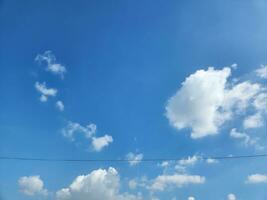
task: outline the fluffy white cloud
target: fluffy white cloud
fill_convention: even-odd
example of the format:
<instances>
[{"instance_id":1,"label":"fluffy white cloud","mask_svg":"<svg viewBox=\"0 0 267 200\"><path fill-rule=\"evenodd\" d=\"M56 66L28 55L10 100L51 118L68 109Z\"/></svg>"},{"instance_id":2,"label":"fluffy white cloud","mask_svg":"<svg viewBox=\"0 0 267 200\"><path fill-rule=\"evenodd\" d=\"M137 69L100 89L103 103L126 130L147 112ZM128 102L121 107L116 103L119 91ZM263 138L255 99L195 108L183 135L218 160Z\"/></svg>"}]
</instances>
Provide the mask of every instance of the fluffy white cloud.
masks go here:
<instances>
[{"instance_id":1,"label":"fluffy white cloud","mask_svg":"<svg viewBox=\"0 0 267 200\"><path fill-rule=\"evenodd\" d=\"M246 146L254 146L256 149L261 150L265 148L258 143L258 138L251 138L248 134L240 132L239 132L234 128L230 131L230 135L232 138L241 140Z\"/></svg>"},{"instance_id":2,"label":"fluffy white cloud","mask_svg":"<svg viewBox=\"0 0 267 200\"><path fill-rule=\"evenodd\" d=\"M236 84L229 83L228 80L231 74L231 68L227 67L220 70L216 70L211 67L206 70L199 70L192 74L182 83L182 87L168 100L166 108L166 115L169 120L171 125L178 129L188 128L192 128L191 137L194 138L201 138L210 135L217 134L220 126L226 121L232 119L235 114L242 113L249 105L249 104L261 90L261 86L258 84L253 84L247 81Z\"/></svg>"},{"instance_id":3,"label":"fluffy white cloud","mask_svg":"<svg viewBox=\"0 0 267 200\"><path fill-rule=\"evenodd\" d=\"M235 194L230 193L229 195L228 193L227 200L236 200L236 198Z\"/></svg>"},{"instance_id":4,"label":"fluffy white cloud","mask_svg":"<svg viewBox=\"0 0 267 200\"><path fill-rule=\"evenodd\" d=\"M131 166L139 164L142 160L143 159L143 155L142 153L138 154L135 154L131 152L127 154L126 157L126 158Z\"/></svg>"},{"instance_id":5,"label":"fluffy white cloud","mask_svg":"<svg viewBox=\"0 0 267 200\"><path fill-rule=\"evenodd\" d=\"M251 174L253 175L249 175L247 178L247 179L246 183L253 184L263 183L267 183L267 175L261 174Z\"/></svg>"},{"instance_id":6,"label":"fluffy white cloud","mask_svg":"<svg viewBox=\"0 0 267 200\"><path fill-rule=\"evenodd\" d=\"M64 105L62 101L57 101L56 104L57 109L60 111L64 111Z\"/></svg>"},{"instance_id":7,"label":"fluffy white cloud","mask_svg":"<svg viewBox=\"0 0 267 200\"><path fill-rule=\"evenodd\" d=\"M46 196L48 193L47 189L44 188L44 184L40 177L41 176L25 176L20 178L19 178L18 182L20 191L24 194L30 196L38 195L42 195Z\"/></svg>"},{"instance_id":8,"label":"fluffy white cloud","mask_svg":"<svg viewBox=\"0 0 267 200\"><path fill-rule=\"evenodd\" d=\"M86 175L80 175L71 183L69 187L59 190L56 194L57 200L101 200L105 199L112 200L139 200L142 198L139 196L133 195L126 193L120 193L119 188L120 190L120 178L118 173L115 168L110 167L108 170L102 169L95 170L90 173Z\"/></svg>"},{"instance_id":9,"label":"fluffy white cloud","mask_svg":"<svg viewBox=\"0 0 267 200\"><path fill-rule=\"evenodd\" d=\"M35 85L36 90L40 93L41 93L40 100L41 102L45 102L47 101L49 96L56 96L57 92L57 89L51 88L47 88L46 83L44 82L42 83L36 82Z\"/></svg>"},{"instance_id":10,"label":"fluffy white cloud","mask_svg":"<svg viewBox=\"0 0 267 200\"><path fill-rule=\"evenodd\" d=\"M85 126L83 126L78 123L73 122L69 121L67 126L62 130L62 135L67 138L71 140L71 141L75 141L75 136L76 134L80 134L84 135L85 138L90 141L91 145L93 151L97 151L97 152L101 151L104 147L108 146L109 144L113 142L113 140L112 136L108 135L105 135L100 137L96 137L97 126L96 125L92 123Z\"/></svg>"},{"instance_id":11,"label":"fluffy white cloud","mask_svg":"<svg viewBox=\"0 0 267 200\"><path fill-rule=\"evenodd\" d=\"M92 146L94 151L100 151L105 147L109 145L109 144L113 142L113 140L112 136L108 135L105 135L101 137L93 137L92 140Z\"/></svg>"},{"instance_id":12,"label":"fluffy white cloud","mask_svg":"<svg viewBox=\"0 0 267 200\"><path fill-rule=\"evenodd\" d=\"M258 69L256 71L257 76L259 76L261 78L266 79L267 77L267 66L261 65L262 66Z\"/></svg>"},{"instance_id":13,"label":"fluffy white cloud","mask_svg":"<svg viewBox=\"0 0 267 200\"><path fill-rule=\"evenodd\" d=\"M152 190L157 190L162 191L168 187L181 187L192 184L203 184L205 181L205 177L204 177L197 175L178 174L174 174L172 175L161 175L154 179L152 184L151 187Z\"/></svg>"},{"instance_id":14,"label":"fluffy white cloud","mask_svg":"<svg viewBox=\"0 0 267 200\"><path fill-rule=\"evenodd\" d=\"M46 62L47 66L46 67L46 71L48 71L52 73L53 74L60 75L63 79L65 72L66 74L66 70L65 66L62 65L58 63L56 63L56 58L51 51L46 51L42 54L38 54L35 59L35 61L40 62L38 63Z\"/></svg>"}]
</instances>

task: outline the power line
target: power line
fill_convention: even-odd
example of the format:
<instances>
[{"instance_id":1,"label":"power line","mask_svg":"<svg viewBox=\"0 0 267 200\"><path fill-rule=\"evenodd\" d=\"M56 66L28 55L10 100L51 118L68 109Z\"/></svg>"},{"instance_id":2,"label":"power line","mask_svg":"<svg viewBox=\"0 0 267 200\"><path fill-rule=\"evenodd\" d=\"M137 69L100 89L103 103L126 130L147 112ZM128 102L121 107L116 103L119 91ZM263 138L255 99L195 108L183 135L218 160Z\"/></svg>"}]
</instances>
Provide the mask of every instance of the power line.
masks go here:
<instances>
[{"instance_id":1,"label":"power line","mask_svg":"<svg viewBox=\"0 0 267 200\"><path fill-rule=\"evenodd\" d=\"M186 159L185 157L181 158L149 158L140 160L132 159L72 159L52 158L48 158L20 157L4 156L0 156L0 160L8 160L27 161L35 161L54 162L154 162L173 161L178 161ZM205 160L211 159L218 160L240 159L257 158L267 157L267 154L257 154L253 155L240 155L232 156L234 155L224 156L212 156L206 157L199 156L200 159Z\"/></svg>"}]
</instances>

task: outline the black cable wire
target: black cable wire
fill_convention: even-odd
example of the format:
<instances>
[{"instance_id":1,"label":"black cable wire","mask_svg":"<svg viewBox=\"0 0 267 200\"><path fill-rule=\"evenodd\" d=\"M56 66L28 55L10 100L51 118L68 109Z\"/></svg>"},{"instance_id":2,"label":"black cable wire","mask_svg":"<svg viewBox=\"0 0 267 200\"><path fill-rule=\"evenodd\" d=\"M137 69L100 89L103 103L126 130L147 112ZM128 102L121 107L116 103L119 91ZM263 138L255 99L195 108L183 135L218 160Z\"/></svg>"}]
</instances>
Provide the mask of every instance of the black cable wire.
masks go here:
<instances>
[{"instance_id":1,"label":"black cable wire","mask_svg":"<svg viewBox=\"0 0 267 200\"><path fill-rule=\"evenodd\" d=\"M0 160L11 160L30 161L36 161L55 162L153 162L172 161L178 161L186 159L187 158L152 158L136 160L134 159L68 159L48 158L42 158L24 157L20 157L4 156L0 156ZM237 159L254 158L267 157L267 154L258 154L254 155L240 155L232 156L234 155L226 156L212 156L206 157L198 156L200 159L205 160L211 159L218 160Z\"/></svg>"}]
</instances>

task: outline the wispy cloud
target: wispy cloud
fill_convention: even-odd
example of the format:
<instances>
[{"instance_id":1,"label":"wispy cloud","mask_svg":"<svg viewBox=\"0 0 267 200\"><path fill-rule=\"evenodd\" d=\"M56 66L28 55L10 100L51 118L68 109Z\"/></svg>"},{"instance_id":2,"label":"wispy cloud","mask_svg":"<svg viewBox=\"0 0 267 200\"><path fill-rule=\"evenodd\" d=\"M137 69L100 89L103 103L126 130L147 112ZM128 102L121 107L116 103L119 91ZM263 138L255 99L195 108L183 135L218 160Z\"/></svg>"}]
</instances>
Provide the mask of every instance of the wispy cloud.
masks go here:
<instances>
[{"instance_id":1,"label":"wispy cloud","mask_svg":"<svg viewBox=\"0 0 267 200\"><path fill-rule=\"evenodd\" d=\"M91 145L93 151L97 151L98 152L102 150L103 150L103 148L107 146L111 143L113 142L113 140L112 136L105 134L107 135L97 137L96 135L97 127L96 125L92 123L85 126L82 126L81 124L74 122L69 121L67 125L62 131L62 135L67 138L74 142L75 140L75 136L78 134L80 134L84 136L85 138L86 139L90 141Z\"/></svg>"},{"instance_id":2,"label":"wispy cloud","mask_svg":"<svg viewBox=\"0 0 267 200\"><path fill-rule=\"evenodd\" d=\"M267 183L267 175L263 174L251 174L253 175L249 175L247 178L246 183L250 184L254 184Z\"/></svg>"},{"instance_id":3,"label":"wispy cloud","mask_svg":"<svg viewBox=\"0 0 267 200\"><path fill-rule=\"evenodd\" d=\"M58 89L52 88L47 88L46 83L44 82L42 83L36 82L35 85L36 90L40 93L41 93L40 100L41 102L45 102L49 99L47 98L51 96L53 97L56 96L58 91L56 90Z\"/></svg>"},{"instance_id":4,"label":"wispy cloud","mask_svg":"<svg viewBox=\"0 0 267 200\"><path fill-rule=\"evenodd\" d=\"M131 167L132 166L139 164L142 160L143 158L144 157L142 153L136 154L135 154L131 152L126 155L126 159L127 159Z\"/></svg>"},{"instance_id":5,"label":"wispy cloud","mask_svg":"<svg viewBox=\"0 0 267 200\"><path fill-rule=\"evenodd\" d=\"M64 78L64 75L66 72L67 71L65 66L56 62L56 58L52 51L46 51L42 54L38 54L34 60L40 63L45 62L46 64L46 71L51 72L53 74L61 76L61 78Z\"/></svg>"}]
</instances>

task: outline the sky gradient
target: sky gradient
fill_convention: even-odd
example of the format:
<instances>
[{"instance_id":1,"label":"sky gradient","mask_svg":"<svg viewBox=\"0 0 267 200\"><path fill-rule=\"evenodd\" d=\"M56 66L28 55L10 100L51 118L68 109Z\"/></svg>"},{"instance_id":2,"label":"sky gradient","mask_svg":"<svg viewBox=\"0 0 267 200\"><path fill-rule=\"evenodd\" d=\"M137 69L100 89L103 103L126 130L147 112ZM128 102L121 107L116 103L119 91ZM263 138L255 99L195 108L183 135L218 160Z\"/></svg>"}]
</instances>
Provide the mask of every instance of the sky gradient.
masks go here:
<instances>
[{"instance_id":1,"label":"sky gradient","mask_svg":"<svg viewBox=\"0 0 267 200\"><path fill-rule=\"evenodd\" d=\"M267 23L266 18L267 2L263 0L246 1L242 0L168 1L157 0L131 1L88 1L82 0L70 1L36 1L0 0L0 89L2 93L0 100L0 156L7 156L73 159L132 159L130 163L104 162L83 163L0 160L0 200L48 199L55 200L98 200L102 199L119 200L237 200L266 199L267 173L266 158L225 160L204 160L203 157L218 156L264 154L267 150L267 139L265 125L267 109L267 66ZM179 162L137 162L148 158L185 158Z\"/></svg>"}]
</instances>

